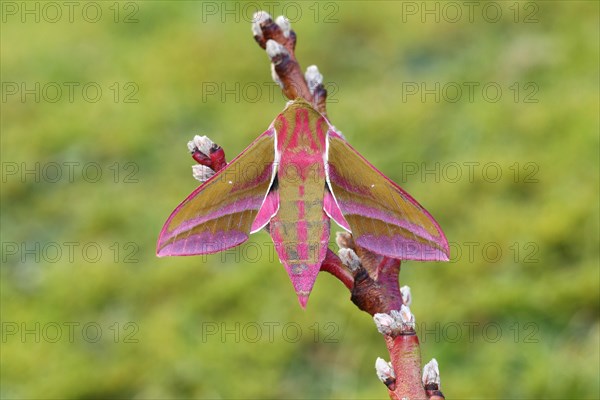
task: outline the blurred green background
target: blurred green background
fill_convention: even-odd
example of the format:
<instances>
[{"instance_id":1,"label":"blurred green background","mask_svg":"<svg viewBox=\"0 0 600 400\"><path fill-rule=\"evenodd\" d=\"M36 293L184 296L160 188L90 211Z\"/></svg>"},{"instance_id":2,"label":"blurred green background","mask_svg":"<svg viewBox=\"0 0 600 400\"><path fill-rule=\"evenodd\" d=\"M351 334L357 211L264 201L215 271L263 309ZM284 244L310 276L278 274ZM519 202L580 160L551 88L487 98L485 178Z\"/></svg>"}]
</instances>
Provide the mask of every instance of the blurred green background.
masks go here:
<instances>
[{"instance_id":1,"label":"blurred green background","mask_svg":"<svg viewBox=\"0 0 600 400\"><path fill-rule=\"evenodd\" d=\"M599 66L599 3L584 1L520 2L289 2L246 3L181 1L61 3L1 2L2 143L1 396L8 399L159 398L386 398L385 388L375 376L374 361L387 351L369 316L350 303L348 290L328 274L320 274L305 312L299 306L286 272L274 256L269 236L261 232L235 251L203 257L155 258L155 243L160 228L173 208L196 187L185 143L195 134L206 134L223 146L230 160L267 127L286 102L271 81L268 58L251 37L249 20L259 4L274 15L287 14L298 36L297 56L303 68L317 63L330 89L328 116L365 157L419 200L439 221L452 244L452 263L405 263L399 281L411 285L424 362L434 357L440 362L442 388L449 399L598 398L600 351L598 240Z\"/></svg>"}]
</instances>

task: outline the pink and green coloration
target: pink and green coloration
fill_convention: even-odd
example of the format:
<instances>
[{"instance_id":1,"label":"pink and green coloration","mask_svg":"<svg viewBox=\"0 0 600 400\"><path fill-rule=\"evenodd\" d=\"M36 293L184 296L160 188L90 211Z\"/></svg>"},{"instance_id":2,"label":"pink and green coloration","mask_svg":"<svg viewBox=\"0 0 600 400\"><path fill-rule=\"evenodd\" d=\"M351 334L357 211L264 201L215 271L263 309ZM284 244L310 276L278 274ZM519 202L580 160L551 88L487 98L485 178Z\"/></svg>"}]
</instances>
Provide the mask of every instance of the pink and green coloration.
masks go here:
<instances>
[{"instance_id":1,"label":"pink and green coloration","mask_svg":"<svg viewBox=\"0 0 600 400\"><path fill-rule=\"evenodd\" d=\"M238 156L188 196L171 214L160 233L157 248L158 256L177 256L215 253L239 245L247 240L250 234L267 227L273 240L277 253L292 281L301 305L305 306L317 275L327 252L329 235L329 220L333 219L338 225L351 232L357 245L380 255L403 260L448 261L448 243L440 227L427 211L409 195L381 173L352 148L327 120L306 101L298 99L289 103L273 122L270 127Z\"/></svg>"}]
</instances>

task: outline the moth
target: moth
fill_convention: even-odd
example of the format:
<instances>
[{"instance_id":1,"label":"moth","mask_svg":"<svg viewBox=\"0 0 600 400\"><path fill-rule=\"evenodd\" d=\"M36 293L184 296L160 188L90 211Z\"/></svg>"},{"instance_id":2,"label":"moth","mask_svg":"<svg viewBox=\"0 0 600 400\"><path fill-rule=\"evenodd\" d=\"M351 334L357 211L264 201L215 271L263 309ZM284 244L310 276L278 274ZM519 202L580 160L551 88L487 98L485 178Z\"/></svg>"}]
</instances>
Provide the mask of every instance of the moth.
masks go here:
<instances>
[{"instance_id":1,"label":"moth","mask_svg":"<svg viewBox=\"0 0 600 400\"><path fill-rule=\"evenodd\" d=\"M449 252L447 239L436 221L417 201L373 166L350 145L328 120L303 99L297 99L288 103L267 129L239 155L189 195L169 216L159 236L157 247L157 256L184 256L215 253L240 245L252 234L267 227L277 253L291 279L301 305L305 306L328 247L331 219L352 234L357 245L380 255L405 260L447 261Z\"/></svg>"}]
</instances>

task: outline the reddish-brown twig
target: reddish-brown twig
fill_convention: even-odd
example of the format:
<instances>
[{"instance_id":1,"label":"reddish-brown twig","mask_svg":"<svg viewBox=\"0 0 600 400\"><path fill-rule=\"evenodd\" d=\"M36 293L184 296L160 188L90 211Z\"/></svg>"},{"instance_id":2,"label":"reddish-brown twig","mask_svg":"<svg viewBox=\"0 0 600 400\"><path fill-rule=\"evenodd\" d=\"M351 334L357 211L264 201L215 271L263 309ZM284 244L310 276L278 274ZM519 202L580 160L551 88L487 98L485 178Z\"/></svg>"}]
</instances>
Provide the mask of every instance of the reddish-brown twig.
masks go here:
<instances>
[{"instance_id":1,"label":"reddish-brown twig","mask_svg":"<svg viewBox=\"0 0 600 400\"><path fill-rule=\"evenodd\" d=\"M253 34L256 41L267 53L272 63L272 77L281 87L284 94L291 100L302 98L309 102L322 114L326 116L326 102L327 92L322 83L322 76L315 65L308 67L306 73L302 74L300 66L295 56L296 33L291 29L289 20L283 16L277 17L275 22L268 13L262 11L255 13L252 27Z\"/></svg>"}]
</instances>

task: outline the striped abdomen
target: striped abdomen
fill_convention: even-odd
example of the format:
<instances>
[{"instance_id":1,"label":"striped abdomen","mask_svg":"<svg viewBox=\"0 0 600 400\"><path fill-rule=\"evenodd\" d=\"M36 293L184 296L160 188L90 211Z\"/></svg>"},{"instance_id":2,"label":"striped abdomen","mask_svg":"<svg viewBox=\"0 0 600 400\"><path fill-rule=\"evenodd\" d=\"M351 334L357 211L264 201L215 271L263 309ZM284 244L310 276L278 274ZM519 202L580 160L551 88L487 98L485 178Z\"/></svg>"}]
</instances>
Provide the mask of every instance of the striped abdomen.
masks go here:
<instances>
[{"instance_id":1,"label":"striped abdomen","mask_svg":"<svg viewBox=\"0 0 600 400\"><path fill-rule=\"evenodd\" d=\"M323 117L316 112L305 107L290 107L280 117L275 125L280 162L277 168L277 189L280 201L278 214L271 220L270 229L277 252L293 281L301 303L305 303L326 253L329 236L329 219L323 210L325 186L324 156L327 125Z\"/></svg>"}]
</instances>

